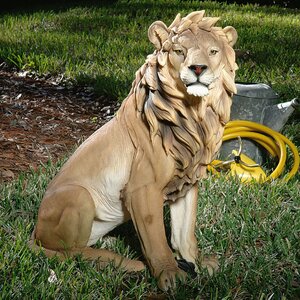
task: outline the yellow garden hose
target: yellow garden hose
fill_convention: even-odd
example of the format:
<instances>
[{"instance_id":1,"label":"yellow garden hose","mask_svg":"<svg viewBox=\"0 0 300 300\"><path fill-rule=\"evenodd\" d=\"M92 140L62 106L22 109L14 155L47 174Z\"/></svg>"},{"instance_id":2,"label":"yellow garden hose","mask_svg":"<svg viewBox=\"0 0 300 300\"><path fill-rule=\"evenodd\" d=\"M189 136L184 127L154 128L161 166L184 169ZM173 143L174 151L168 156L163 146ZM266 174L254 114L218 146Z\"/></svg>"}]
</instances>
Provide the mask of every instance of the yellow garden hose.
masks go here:
<instances>
[{"instance_id":1,"label":"yellow garden hose","mask_svg":"<svg viewBox=\"0 0 300 300\"><path fill-rule=\"evenodd\" d=\"M298 172L299 166L299 154L297 149L295 145L287 138L278 132L268 127L254 122L241 120L237 120L228 122L225 128L223 139L223 141L226 141L240 137L250 139L256 142L266 149L273 157L278 157L278 164L274 171L270 175L263 180L268 181L273 180L277 178L283 173L285 165L287 158L287 153L286 146L288 146L294 157L293 165L290 171L283 179L287 181L291 178ZM220 165L220 161L212 161L212 166L216 165L216 164Z\"/></svg>"}]
</instances>

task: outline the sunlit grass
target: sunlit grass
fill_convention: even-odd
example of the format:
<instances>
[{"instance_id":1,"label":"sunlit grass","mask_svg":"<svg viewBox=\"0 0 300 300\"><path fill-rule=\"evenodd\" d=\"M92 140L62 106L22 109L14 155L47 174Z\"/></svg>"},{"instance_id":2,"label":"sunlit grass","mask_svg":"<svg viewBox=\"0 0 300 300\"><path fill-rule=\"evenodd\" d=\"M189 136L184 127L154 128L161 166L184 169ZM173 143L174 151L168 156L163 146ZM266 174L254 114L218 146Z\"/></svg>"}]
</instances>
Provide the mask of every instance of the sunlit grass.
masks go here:
<instances>
[{"instance_id":1,"label":"sunlit grass","mask_svg":"<svg viewBox=\"0 0 300 300\"><path fill-rule=\"evenodd\" d=\"M122 100L126 97L135 73L139 66L144 62L146 55L152 52L153 48L147 37L147 29L153 21L160 19L169 25L178 12L186 14L193 10L205 9L208 16L221 16L220 26L233 25L239 33L239 39L236 47L250 52L251 60L239 61L239 71L237 75L237 81L253 82L263 82L272 84L283 97L294 97L300 90L299 73L300 55L298 50L300 46L300 15L292 10L270 7L227 5L223 3L205 1L201 2L164 1L118 1L112 5L104 4L92 7L79 6L62 10L58 12L48 11L39 11L28 14L3 15L0 19L0 57L21 69L29 69L40 73L63 74L78 83L93 85L100 94L104 93Z\"/></svg>"}]
</instances>

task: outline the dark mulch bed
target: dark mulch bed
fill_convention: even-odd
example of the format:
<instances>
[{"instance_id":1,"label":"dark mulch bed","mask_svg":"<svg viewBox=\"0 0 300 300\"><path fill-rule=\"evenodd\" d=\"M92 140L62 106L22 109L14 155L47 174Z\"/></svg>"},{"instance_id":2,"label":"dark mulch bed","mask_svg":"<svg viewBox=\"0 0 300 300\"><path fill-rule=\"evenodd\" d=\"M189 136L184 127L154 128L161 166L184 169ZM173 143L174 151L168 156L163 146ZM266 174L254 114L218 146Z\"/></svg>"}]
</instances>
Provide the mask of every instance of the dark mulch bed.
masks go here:
<instances>
[{"instance_id":1,"label":"dark mulch bed","mask_svg":"<svg viewBox=\"0 0 300 300\"><path fill-rule=\"evenodd\" d=\"M96 96L90 87L77 87L69 86L60 78L47 76L39 77L31 73L11 70L3 62L0 69L0 183L13 179L22 171L26 171L30 168L36 169L42 163L46 163L50 158L54 161L73 150L75 146L106 122L113 116L119 105L116 101L111 100L106 97Z\"/></svg>"}]
</instances>

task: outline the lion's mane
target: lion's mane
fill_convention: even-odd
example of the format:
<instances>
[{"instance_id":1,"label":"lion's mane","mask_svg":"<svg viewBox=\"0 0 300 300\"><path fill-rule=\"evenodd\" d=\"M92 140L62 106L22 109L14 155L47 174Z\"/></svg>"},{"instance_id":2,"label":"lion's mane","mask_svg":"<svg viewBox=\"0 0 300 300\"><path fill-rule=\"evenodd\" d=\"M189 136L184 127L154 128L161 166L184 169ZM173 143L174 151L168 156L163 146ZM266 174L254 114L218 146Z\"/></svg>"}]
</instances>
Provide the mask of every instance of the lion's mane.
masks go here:
<instances>
[{"instance_id":1,"label":"lion's mane","mask_svg":"<svg viewBox=\"0 0 300 300\"><path fill-rule=\"evenodd\" d=\"M181 18L179 14L168 28L169 36L160 51L156 50L153 54L149 55L145 63L137 72L129 96L134 96L137 113L148 126L151 140L157 135L161 137L164 150L167 154L172 156L176 164L175 180L168 185L166 192L168 199L172 199L172 193L176 191L178 197L178 191L182 191L179 195L186 193L184 187L194 183L200 178L205 176L206 168L220 148L224 127L230 116L231 97L235 90L234 78L237 67L235 61L235 54L228 42L222 28L213 26L220 18L203 17L204 11L189 14L186 18ZM172 45L172 41L179 34L188 29L194 32L200 29L206 30L223 41L225 54L221 63L223 63L221 75L217 80L214 87L209 94L201 99L184 94L177 89L178 83L171 75L172 67L167 57L168 52Z\"/></svg>"}]
</instances>

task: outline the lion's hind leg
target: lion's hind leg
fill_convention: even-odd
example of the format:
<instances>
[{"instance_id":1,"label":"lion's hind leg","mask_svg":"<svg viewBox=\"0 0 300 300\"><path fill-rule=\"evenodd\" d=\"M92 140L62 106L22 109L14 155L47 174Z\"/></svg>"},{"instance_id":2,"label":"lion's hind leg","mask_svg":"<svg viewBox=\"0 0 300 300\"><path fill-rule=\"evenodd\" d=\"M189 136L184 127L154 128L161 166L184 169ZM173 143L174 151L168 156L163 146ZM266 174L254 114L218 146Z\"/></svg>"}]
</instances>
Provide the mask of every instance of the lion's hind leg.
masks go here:
<instances>
[{"instance_id":1,"label":"lion's hind leg","mask_svg":"<svg viewBox=\"0 0 300 300\"><path fill-rule=\"evenodd\" d=\"M95 215L95 208L93 200L90 194L85 188L75 185L62 185L64 186L47 191L39 210L37 224L35 230L35 239L45 248L53 250L61 250L75 248L81 248L86 246L90 236L92 225Z\"/></svg>"},{"instance_id":2,"label":"lion's hind leg","mask_svg":"<svg viewBox=\"0 0 300 300\"><path fill-rule=\"evenodd\" d=\"M100 269L112 262L117 266L121 267L128 271L138 271L143 270L145 266L142 262L128 259L121 256L111 251L104 249L95 249L87 246L91 233L93 223L95 216L95 210L94 203L89 192L85 189L79 186L68 185L46 195L42 202L38 216L38 221L29 245L31 249L36 250L41 248L48 257L58 256L61 259L78 255L82 255L83 258L89 260L97 260Z\"/></svg>"}]
</instances>

